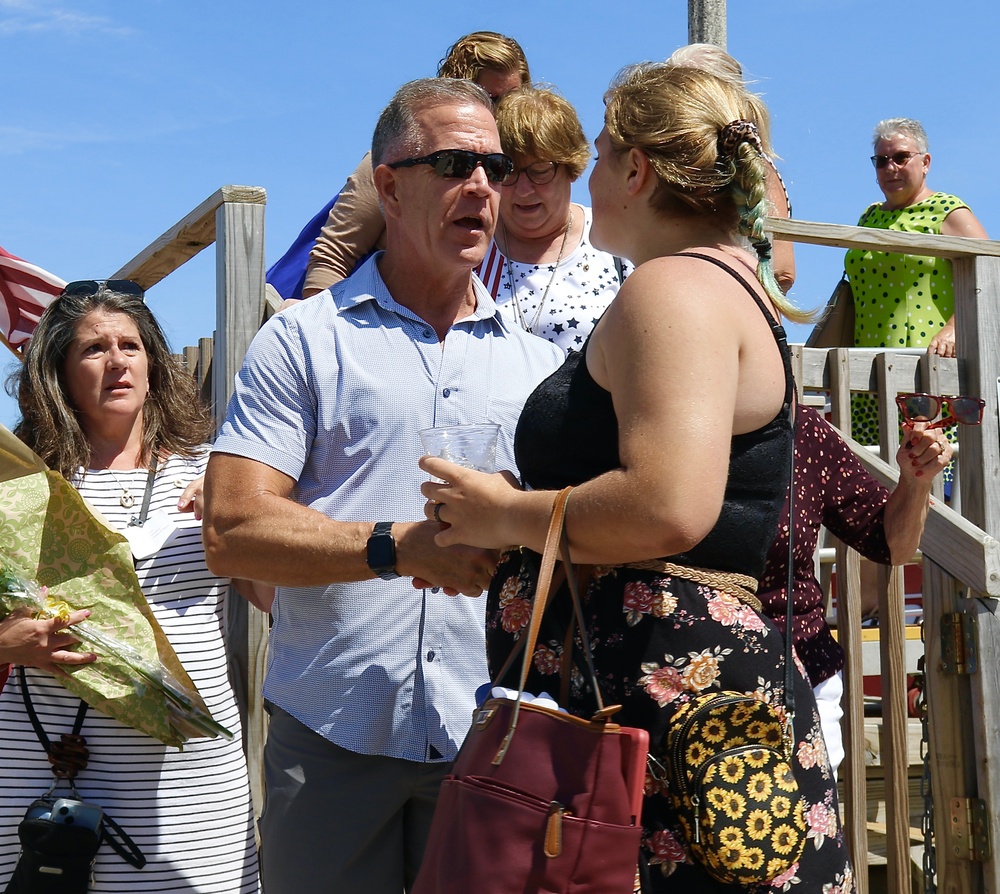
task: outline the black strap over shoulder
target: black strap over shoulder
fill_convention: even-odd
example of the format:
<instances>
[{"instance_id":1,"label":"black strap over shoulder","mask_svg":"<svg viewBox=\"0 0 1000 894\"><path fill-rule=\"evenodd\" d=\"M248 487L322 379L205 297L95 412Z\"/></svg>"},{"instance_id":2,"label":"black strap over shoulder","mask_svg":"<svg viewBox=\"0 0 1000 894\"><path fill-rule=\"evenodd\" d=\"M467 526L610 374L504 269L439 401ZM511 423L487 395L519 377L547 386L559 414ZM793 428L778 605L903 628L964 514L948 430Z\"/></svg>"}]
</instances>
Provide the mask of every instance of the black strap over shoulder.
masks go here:
<instances>
[{"instance_id":1,"label":"black strap over shoulder","mask_svg":"<svg viewBox=\"0 0 1000 894\"><path fill-rule=\"evenodd\" d=\"M782 359L785 377L785 391L784 400L786 405L790 410L793 406L793 398L795 391L795 385L791 365L791 356L789 351L786 331L781 323L776 320L756 291L740 272L717 258L696 252L678 252L676 256L683 257L691 257L706 261L723 270L739 282L752 298L768 322Z\"/></svg>"}]
</instances>

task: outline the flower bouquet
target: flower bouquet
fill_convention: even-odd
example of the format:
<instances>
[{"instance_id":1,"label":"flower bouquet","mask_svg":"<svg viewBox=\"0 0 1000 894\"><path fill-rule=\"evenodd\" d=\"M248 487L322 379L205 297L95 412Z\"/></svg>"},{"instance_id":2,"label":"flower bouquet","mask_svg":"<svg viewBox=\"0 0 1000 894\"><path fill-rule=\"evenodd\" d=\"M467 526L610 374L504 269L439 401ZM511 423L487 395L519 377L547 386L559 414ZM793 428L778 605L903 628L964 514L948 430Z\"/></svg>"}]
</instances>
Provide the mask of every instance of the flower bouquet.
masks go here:
<instances>
[{"instance_id":1,"label":"flower bouquet","mask_svg":"<svg viewBox=\"0 0 1000 894\"><path fill-rule=\"evenodd\" d=\"M87 650L98 654L97 662L67 668L58 681L97 710L169 745L180 747L189 738L233 735L214 720L152 613L138 583L128 542L100 516L60 474L50 470L8 430L0 426L0 595L0 619L17 610L38 617L62 616L80 607L91 610L90 618L70 629Z\"/></svg>"},{"instance_id":2,"label":"flower bouquet","mask_svg":"<svg viewBox=\"0 0 1000 894\"><path fill-rule=\"evenodd\" d=\"M196 691L180 683L160 661L147 659L140 651L84 620L68 629L90 650L98 654L100 661L114 665L116 676L132 687L135 694L141 697L149 690L162 696L166 705L169 725L182 739L223 736L231 740L233 733L214 720L202 704ZM59 618L65 621L73 610L67 603L54 597L46 587L23 577L13 569L9 559L0 550L0 620L15 612L24 612L35 618Z\"/></svg>"}]
</instances>

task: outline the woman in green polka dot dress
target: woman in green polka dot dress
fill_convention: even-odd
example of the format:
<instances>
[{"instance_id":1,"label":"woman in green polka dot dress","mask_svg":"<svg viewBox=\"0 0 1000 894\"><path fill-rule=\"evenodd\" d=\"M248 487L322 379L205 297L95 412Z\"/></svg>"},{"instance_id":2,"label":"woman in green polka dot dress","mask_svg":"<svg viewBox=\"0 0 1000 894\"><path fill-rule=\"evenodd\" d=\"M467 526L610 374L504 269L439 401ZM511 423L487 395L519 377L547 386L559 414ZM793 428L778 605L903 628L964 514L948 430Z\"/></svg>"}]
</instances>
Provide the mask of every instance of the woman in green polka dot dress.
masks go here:
<instances>
[{"instance_id":1,"label":"woman in green polka dot dress","mask_svg":"<svg viewBox=\"0 0 1000 894\"><path fill-rule=\"evenodd\" d=\"M954 295L952 263L949 259L852 249L846 253L845 266L855 301L855 347L927 347L928 352L947 357L955 357ZM893 117L879 122L873 135L875 176L886 201L869 206L859 220L859 226L918 233L988 238L986 232L967 205L955 196L931 190L925 183L931 160L925 130L917 120ZM860 394L852 403L854 437L866 444L878 443L878 426L874 397Z\"/></svg>"}]
</instances>

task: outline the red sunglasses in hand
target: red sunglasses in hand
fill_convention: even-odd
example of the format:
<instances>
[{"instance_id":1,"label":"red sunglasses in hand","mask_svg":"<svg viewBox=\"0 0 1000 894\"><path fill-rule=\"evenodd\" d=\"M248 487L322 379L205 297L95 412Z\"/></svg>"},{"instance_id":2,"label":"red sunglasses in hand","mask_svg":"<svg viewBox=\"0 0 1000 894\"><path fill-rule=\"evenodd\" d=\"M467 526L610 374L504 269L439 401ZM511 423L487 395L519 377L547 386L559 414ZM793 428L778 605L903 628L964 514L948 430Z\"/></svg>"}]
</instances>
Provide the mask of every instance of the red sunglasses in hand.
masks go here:
<instances>
[{"instance_id":1,"label":"red sunglasses in hand","mask_svg":"<svg viewBox=\"0 0 1000 894\"><path fill-rule=\"evenodd\" d=\"M928 429L942 428L956 424L977 425L981 423L985 404L984 399L965 396L938 396L920 393L899 394L895 400L906 422L931 422ZM946 407L948 411L938 420L931 423Z\"/></svg>"}]
</instances>

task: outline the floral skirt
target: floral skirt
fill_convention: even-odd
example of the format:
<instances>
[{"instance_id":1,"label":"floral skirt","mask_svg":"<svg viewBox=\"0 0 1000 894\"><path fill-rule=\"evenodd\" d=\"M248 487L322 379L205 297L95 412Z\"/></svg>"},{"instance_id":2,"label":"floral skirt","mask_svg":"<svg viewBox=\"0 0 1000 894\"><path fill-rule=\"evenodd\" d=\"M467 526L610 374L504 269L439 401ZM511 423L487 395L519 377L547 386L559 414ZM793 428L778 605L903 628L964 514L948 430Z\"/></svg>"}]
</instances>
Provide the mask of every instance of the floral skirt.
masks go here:
<instances>
[{"instance_id":1,"label":"floral skirt","mask_svg":"<svg viewBox=\"0 0 1000 894\"><path fill-rule=\"evenodd\" d=\"M597 679L605 703L622 705L615 721L649 730L652 756L661 758L665 732L675 711L694 695L717 690L745 691L778 706L784 703L784 642L776 627L736 597L680 577L622 566L597 567L583 591L583 616L593 654ZM854 881L839 818L836 785L829 764L812 689L796 657L796 698L794 774L808 804L805 852L798 863L762 891L835 894L854 892ZM642 892L725 892L745 889L720 884L689 859L680 843L676 819L660 783L647 773L639 870ZM487 644L491 673L495 679L527 628L540 560L539 554L521 548L504 554L494 577L487 603ZM597 708L578 648L567 665L569 680L562 679L564 645L572 616L572 604L565 584L551 601L533 658L526 690L535 694L545 691L559 698L571 713L589 717ZM500 681L516 687L521 665L520 655Z\"/></svg>"}]
</instances>

